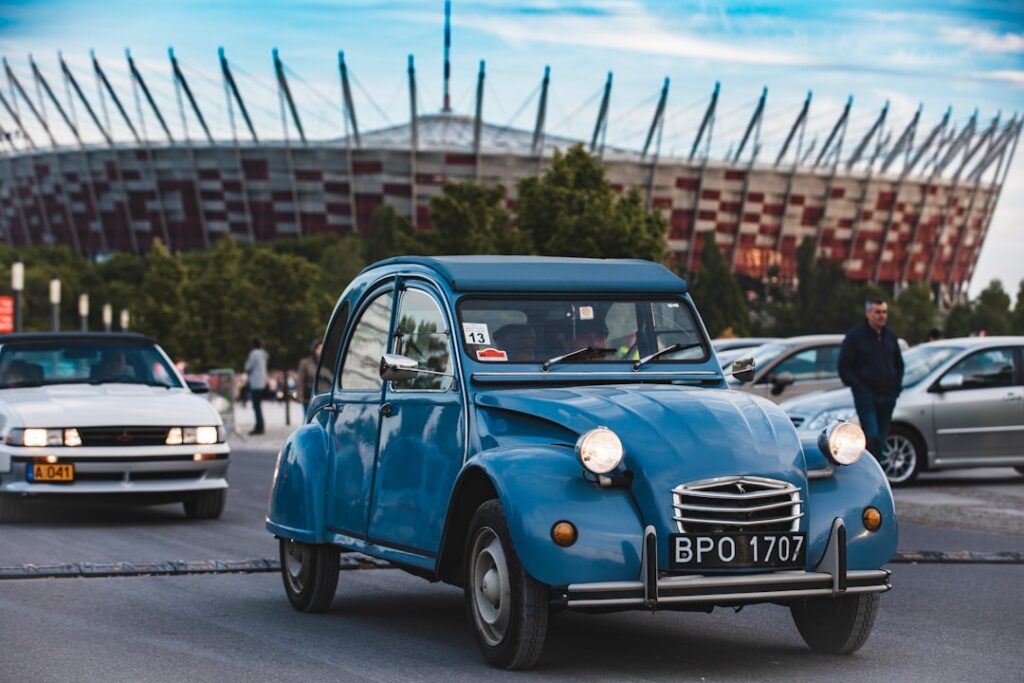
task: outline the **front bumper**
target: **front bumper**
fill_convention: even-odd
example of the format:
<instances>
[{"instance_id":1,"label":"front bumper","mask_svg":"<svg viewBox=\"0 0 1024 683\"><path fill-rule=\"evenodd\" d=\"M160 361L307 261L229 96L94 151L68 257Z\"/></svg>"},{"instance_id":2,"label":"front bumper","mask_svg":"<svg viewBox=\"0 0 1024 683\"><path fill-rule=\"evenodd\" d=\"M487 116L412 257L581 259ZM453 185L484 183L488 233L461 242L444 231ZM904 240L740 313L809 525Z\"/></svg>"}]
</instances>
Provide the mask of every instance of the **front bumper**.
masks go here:
<instances>
[{"instance_id":1,"label":"front bumper","mask_svg":"<svg viewBox=\"0 0 1024 683\"><path fill-rule=\"evenodd\" d=\"M846 570L846 534L842 518L835 518L826 551L814 571L780 571L760 574L722 575L660 576L657 567L657 544L654 528L649 526L645 532L641 574L637 581L628 581L574 584L556 589L554 602L570 608L615 610L729 606L736 606L767 602L783 602L860 593L881 593L891 589L888 570Z\"/></svg>"}]
</instances>

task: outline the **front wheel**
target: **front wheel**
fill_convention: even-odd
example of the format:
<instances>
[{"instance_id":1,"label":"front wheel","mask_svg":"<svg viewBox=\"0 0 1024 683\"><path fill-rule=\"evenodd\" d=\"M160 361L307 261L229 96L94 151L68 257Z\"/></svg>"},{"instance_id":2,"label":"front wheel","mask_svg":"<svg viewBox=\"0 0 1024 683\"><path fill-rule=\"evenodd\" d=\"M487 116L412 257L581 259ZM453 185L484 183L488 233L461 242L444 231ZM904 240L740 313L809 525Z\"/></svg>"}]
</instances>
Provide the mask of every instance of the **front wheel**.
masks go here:
<instances>
[{"instance_id":1,"label":"front wheel","mask_svg":"<svg viewBox=\"0 0 1024 683\"><path fill-rule=\"evenodd\" d=\"M877 593L849 595L834 598L815 598L791 607L791 614L798 630L808 646L814 651L829 654L852 654L862 647L870 635L878 610L879 598Z\"/></svg>"},{"instance_id":2,"label":"front wheel","mask_svg":"<svg viewBox=\"0 0 1024 683\"><path fill-rule=\"evenodd\" d=\"M339 575L339 550L334 546L323 544L312 545L288 539L280 539L280 559L283 582L288 599L294 608L299 611L312 613L323 612L330 608L336 591Z\"/></svg>"},{"instance_id":3,"label":"front wheel","mask_svg":"<svg viewBox=\"0 0 1024 683\"><path fill-rule=\"evenodd\" d=\"M493 666L509 670L530 669L540 657L545 639L549 610L549 589L528 574L522 566L510 539L503 510L498 500L491 500L484 503L478 508L470 524L466 547L464 587L467 611L480 649L485 659Z\"/></svg>"},{"instance_id":4,"label":"front wheel","mask_svg":"<svg viewBox=\"0 0 1024 683\"><path fill-rule=\"evenodd\" d=\"M898 426L893 426L886 439L885 449L884 472L891 486L896 487L907 485L913 481L924 468L926 456L924 446L919 437L908 429Z\"/></svg>"}]
</instances>

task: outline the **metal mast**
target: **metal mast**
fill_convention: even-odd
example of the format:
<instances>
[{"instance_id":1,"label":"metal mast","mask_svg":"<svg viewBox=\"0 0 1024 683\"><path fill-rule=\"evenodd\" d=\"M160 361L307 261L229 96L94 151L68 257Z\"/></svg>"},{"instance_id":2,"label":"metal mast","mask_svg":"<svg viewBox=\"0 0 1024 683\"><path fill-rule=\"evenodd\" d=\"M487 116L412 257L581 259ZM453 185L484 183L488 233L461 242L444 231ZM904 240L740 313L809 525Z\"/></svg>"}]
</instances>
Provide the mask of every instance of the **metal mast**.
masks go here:
<instances>
[{"instance_id":1,"label":"metal mast","mask_svg":"<svg viewBox=\"0 0 1024 683\"><path fill-rule=\"evenodd\" d=\"M356 148L362 147L356 117L353 99L351 93L349 82L348 72L344 57L344 53L340 50L338 54L339 63L339 67L344 105L344 113L348 118L349 123L351 126L351 134L354 138Z\"/></svg>"},{"instance_id":2,"label":"metal mast","mask_svg":"<svg viewBox=\"0 0 1024 683\"><path fill-rule=\"evenodd\" d=\"M475 164L475 179L479 181L481 174L481 146L482 118L484 91L485 69L485 61L481 60L479 66L478 80L477 84L473 130L473 145Z\"/></svg>"},{"instance_id":3,"label":"metal mast","mask_svg":"<svg viewBox=\"0 0 1024 683\"><path fill-rule=\"evenodd\" d=\"M251 120L249 114L236 83L225 55L223 47L218 47L218 54L224 80L227 85L230 92L238 106L252 138L253 142L260 142Z\"/></svg>"},{"instance_id":4,"label":"metal mast","mask_svg":"<svg viewBox=\"0 0 1024 683\"><path fill-rule=\"evenodd\" d=\"M531 148L532 155L542 156L543 140L547 101L547 97L550 78L550 66L545 66L536 121Z\"/></svg>"},{"instance_id":5,"label":"metal mast","mask_svg":"<svg viewBox=\"0 0 1024 683\"><path fill-rule=\"evenodd\" d=\"M413 227L418 227L418 222L416 198L416 176L418 141L417 97L415 75L414 57L411 53L408 57L408 80L410 103L410 175L410 216Z\"/></svg>"},{"instance_id":6,"label":"metal mast","mask_svg":"<svg viewBox=\"0 0 1024 683\"><path fill-rule=\"evenodd\" d=\"M607 127L607 118L610 101L610 96L612 85L613 73L609 72L607 78L601 102L590 145L590 149L591 153L598 152L599 155L603 152L603 142ZM600 151L598 151L598 142L600 138L601 146Z\"/></svg>"},{"instance_id":7,"label":"metal mast","mask_svg":"<svg viewBox=\"0 0 1024 683\"><path fill-rule=\"evenodd\" d=\"M444 37L444 54L443 77L443 104L442 113L447 114L451 113L449 89L450 75L450 56L451 34L450 26L451 18L451 4L450 0L446 0L444 10L445 14Z\"/></svg>"},{"instance_id":8,"label":"metal mast","mask_svg":"<svg viewBox=\"0 0 1024 683\"><path fill-rule=\"evenodd\" d=\"M663 85L653 119L647 134L643 148L641 158L646 158L651 143L656 131L662 122L668 94L670 81L667 76L664 80Z\"/></svg>"},{"instance_id":9,"label":"metal mast","mask_svg":"<svg viewBox=\"0 0 1024 683\"><path fill-rule=\"evenodd\" d=\"M768 89L764 87L758 103L754 111L739 145L733 159L733 163L738 163L742 155L744 149L752 132L756 126L759 132L767 95ZM756 142L754 155L756 155Z\"/></svg>"},{"instance_id":10,"label":"metal mast","mask_svg":"<svg viewBox=\"0 0 1024 683\"><path fill-rule=\"evenodd\" d=\"M279 53L277 48L273 48L272 53L276 77L281 93L285 99L302 143L305 145L307 142L304 132L284 71L283 64L279 57Z\"/></svg>"}]
</instances>

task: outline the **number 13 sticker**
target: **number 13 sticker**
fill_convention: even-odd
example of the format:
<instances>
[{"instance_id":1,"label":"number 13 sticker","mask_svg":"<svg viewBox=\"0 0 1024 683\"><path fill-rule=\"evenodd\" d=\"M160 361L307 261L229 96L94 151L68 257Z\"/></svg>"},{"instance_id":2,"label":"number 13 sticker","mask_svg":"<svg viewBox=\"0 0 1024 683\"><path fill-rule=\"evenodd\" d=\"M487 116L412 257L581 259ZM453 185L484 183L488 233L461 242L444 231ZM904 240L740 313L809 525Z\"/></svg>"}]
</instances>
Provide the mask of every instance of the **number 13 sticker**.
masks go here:
<instances>
[{"instance_id":1,"label":"number 13 sticker","mask_svg":"<svg viewBox=\"0 0 1024 683\"><path fill-rule=\"evenodd\" d=\"M488 328L487 324L479 323L463 323L463 331L467 342L471 344L482 345L487 345L491 344Z\"/></svg>"}]
</instances>

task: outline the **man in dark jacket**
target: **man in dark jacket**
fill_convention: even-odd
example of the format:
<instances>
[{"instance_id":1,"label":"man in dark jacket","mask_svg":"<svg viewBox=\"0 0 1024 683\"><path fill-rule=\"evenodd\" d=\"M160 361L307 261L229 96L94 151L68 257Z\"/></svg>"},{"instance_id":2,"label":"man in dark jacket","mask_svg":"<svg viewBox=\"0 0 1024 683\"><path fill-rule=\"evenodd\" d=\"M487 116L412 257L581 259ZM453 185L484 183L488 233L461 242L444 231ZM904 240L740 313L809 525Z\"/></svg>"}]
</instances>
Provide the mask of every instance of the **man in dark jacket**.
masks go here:
<instances>
[{"instance_id":1,"label":"man in dark jacket","mask_svg":"<svg viewBox=\"0 0 1024 683\"><path fill-rule=\"evenodd\" d=\"M888 310L886 302L880 299L871 299L865 303L866 321L850 330L845 336L839 357L838 370L843 383L851 388L859 420L866 437L868 451L884 464L884 450L893 410L902 386L904 366L897 336L886 328Z\"/></svg>"}]
</instances>

